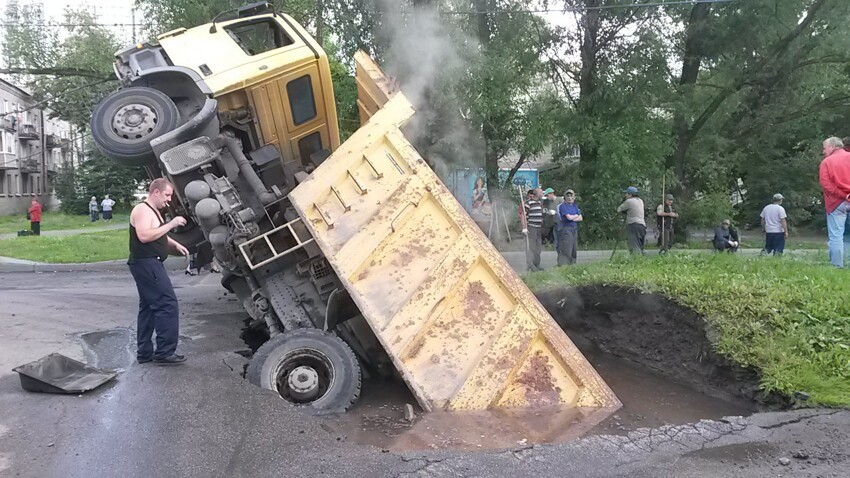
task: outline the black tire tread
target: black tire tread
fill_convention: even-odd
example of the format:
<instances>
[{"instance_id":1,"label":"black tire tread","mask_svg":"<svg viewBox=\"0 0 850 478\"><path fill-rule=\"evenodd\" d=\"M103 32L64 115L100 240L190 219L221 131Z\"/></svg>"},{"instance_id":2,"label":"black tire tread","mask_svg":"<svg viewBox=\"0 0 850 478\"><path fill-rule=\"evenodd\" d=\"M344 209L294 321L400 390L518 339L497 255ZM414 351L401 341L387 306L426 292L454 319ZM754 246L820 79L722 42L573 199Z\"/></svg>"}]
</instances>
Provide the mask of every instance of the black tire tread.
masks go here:
<instances>
[{"instance_id":1,"label":"black tire tread","mask_svg":"<svg viewBox=\"0 0 850 478\"><path fill-rule=\"evenodd\" d=\"M348 400L325 409L319 409L313 406L305 407L314 410L317 414L332 413L339 413L347 411L359 398L362 387L362 375L359 363L353 351L347 343L334 334L316 329L308 328L304 329L298 329L282 333L270 339L257 349L250 362L247 370L246 377L252 384L262 387L262 372L264 364L270 357L273 351L283 344L303 337L316 340L322 337L330 339L329 343L339 347L339 352L348 358L355 366L357 372L355 389Z\"/></svg>"}]
</instances>

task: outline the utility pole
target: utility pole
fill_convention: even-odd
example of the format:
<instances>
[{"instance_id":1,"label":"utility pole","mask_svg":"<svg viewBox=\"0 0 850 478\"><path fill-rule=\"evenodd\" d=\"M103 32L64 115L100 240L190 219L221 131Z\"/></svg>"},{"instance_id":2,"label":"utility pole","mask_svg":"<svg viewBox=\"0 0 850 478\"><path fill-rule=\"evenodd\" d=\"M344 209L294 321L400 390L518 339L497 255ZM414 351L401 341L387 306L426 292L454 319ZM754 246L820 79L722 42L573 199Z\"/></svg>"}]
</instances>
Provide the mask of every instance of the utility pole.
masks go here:
<instances>
[{"instance_id":1,"label":"utility pole","mask_svg":"<svg viewBox=\"0 0 850 478\"><path fill-rule=\"evenodd\" d=\"M136 27L135 6L131 7L131 16L132 22L131 20L132 30L132 41L134 45L137 44L136 29Z\"/></svg>"}]
</instances>

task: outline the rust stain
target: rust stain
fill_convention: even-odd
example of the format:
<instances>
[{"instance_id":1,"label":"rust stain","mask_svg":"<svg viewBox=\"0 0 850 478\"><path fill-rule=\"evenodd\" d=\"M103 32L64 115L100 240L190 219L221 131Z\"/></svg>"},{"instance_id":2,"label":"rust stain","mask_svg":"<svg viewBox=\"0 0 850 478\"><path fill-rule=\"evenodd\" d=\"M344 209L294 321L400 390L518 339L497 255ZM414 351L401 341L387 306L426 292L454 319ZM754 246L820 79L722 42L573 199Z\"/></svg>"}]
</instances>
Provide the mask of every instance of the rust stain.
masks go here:
<instances>
[{"instance_id":1,"label":"rust stain","mask_svg":"<svg viewBox=\"0 0 850 478\"><path fill-rule=\"evenodd\" d=\"M559 404L561 389L555 385L552 375L553 365L549 363L549 357L538 350L529 359L529 367L521 373L517 379L517 383L523 387L527 403L532 406L542 406Z\"/></svg>"}]
</instances>

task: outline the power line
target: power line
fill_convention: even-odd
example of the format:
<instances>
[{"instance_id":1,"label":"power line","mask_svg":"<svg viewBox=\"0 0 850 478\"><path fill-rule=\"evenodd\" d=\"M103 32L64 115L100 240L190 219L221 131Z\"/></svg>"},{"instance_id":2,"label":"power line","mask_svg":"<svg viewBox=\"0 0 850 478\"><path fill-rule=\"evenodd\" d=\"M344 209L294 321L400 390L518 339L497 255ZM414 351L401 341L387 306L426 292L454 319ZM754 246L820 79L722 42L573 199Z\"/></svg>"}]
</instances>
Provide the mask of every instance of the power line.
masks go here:
<instances>
[{"instance_id":1,"label":"power line","mask_svg":"<svg viewBox=\"0 0 850 478\"><path fill-rule=\"evenodd\" d=\"M441 15L465 15L498 14L543 13L557 13L580 12L621 9L656 7L662 7L672 5L734 3L738 0L666 0L668 1L638 2L627 4L605 5L585 7L573 7L553 8L497 10L445 10L438 8L437 13ZM155 22L143 23L102 23L98 22L86 23L64 23L52 22L30 23L4 21L0 26L5 27L28 26L47 28L97 27L149 27L155 25ZM371 13L387 14L391 13L406 14L416 14L420 11L408 10L379 10L366 11Z\"/></svg>"},{"instance_id":2,"label":"power line","mask_svg":"<svg viewBox=\"0 0 850 478\"><path fill-rule=\"evenodd\" d=\"M118 80L115 78L109 78L75 87L50 96L25 108L0 114L0 118L10 115L14 115L35 109L59 98L63 95L108 82Z\"/></svg>"}]
</instances>

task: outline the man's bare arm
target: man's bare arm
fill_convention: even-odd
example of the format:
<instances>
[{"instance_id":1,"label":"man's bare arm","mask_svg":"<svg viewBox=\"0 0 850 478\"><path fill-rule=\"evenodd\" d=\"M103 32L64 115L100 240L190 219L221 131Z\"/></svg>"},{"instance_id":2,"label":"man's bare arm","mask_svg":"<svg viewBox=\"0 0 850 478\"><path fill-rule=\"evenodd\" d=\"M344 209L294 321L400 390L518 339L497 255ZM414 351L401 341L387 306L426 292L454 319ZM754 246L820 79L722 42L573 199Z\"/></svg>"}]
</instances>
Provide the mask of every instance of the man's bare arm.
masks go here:
<instances>
[{"instance_id":1,"label":"man's bare arm","mask_svg":"<svg viewBox=\"0 0 850 478\"><path fill-rule=\"evenodd\" d=\"M180 217L176 217L167 223L159 226L159 220L155 213L145 206L140 205L135 207L131 213L130 224L134 226L137 236L142 243L148 243L156 241L166 234L172 229L186 224L185 218Z\"/></svg>"}]
</instances>

